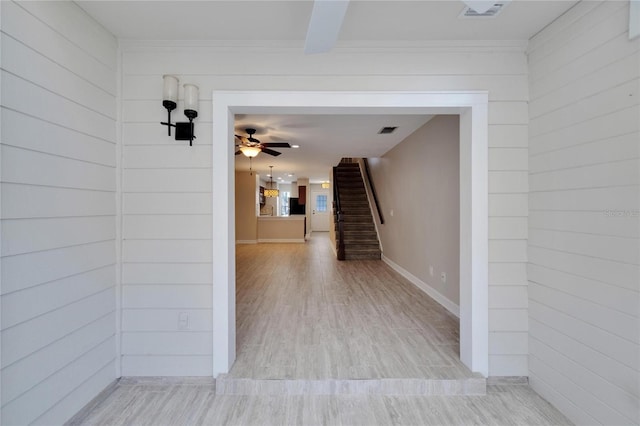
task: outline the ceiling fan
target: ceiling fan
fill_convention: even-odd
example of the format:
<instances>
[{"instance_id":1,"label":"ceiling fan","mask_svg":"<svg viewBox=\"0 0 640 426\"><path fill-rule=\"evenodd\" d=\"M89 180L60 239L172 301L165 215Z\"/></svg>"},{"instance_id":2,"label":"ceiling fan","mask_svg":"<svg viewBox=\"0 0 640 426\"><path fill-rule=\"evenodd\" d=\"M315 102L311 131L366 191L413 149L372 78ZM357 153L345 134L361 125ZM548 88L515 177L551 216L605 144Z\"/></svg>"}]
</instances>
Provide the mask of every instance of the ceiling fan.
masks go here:
<instances>
[{"instance_id":1,"label":"ceiling fan","mask_svg":"<svg viewBox=\"0 0 640 426\"><path fill-rule=\"evenodd\" d=\"M282 153L269 148L291 148L290 144L286 142L280 142L262 143L257 139L252 136L256 133L256 129L252 128L246 128L245 130L249 137L235 135L236 140L240 142L236 147L239 149L235 152L235 155L243 154L248 157L255 157L261 152L274 156L278 156Z\"/></svg>"}]
</instances>

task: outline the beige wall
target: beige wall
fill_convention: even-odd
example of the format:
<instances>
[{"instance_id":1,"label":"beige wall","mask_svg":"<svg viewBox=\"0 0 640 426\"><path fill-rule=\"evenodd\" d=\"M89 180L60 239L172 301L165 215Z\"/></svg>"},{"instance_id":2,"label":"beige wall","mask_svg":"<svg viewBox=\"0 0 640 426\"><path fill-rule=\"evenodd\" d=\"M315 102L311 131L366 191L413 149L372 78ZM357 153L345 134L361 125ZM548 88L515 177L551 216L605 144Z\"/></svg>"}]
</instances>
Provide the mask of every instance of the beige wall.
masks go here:
<instances>
[{"instance_id":1,"label":"beige wall","mask_svg":"<svg viewBox=\"0 0 640 426\"><path fill-rule=\"evenodd\" d=\"M378 225L384 256L436 290L455 305L459 305L459 120L457 115L435 117L382 157L378 159L370 159L370 167L385 220L385 225ZM447 273L446 284L441 281L441 272ZM429 265L433 265L433 276L429 272Z\"/></svg>"},{"instance_id":2,"label":"beige wall","mask_svg":"<svg viewBox=\"0 0 640 426\"><path fill-rule=\"evenodd\" d=\"M257 237L257 218L259 205L257 192L259 185L259 177L256 173L252 174L246 171L236 171L235 178L235 211L236 225L235 229L236 235L236 241L256 241Z\"/></svg>"},{"instance_id":3,"label":"beige wall","mask_svg":"<svg viewBox=\"0 0 640 426\"><path fill-rule=\"evenodd\" d=\"M294 216L290 217L283 217L279 218L265 217L258 219L258 242L305 242L304 237L305 221L303 217L299 216Z\"/></svg>"}]
</instances>

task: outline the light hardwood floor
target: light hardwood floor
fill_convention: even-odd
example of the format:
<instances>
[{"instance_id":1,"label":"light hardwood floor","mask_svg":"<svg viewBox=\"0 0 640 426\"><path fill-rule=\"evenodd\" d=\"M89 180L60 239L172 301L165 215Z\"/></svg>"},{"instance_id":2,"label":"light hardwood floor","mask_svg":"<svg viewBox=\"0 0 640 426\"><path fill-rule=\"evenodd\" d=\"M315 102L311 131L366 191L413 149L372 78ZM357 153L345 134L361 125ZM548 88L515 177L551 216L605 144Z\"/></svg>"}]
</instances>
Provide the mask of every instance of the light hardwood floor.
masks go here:
<instances>
[{"instance_id":1,"label":"light hardwood floor","mask_svg":"<svg viewBox=\"0 0 640 426\"><path fill-rule=\"evenodd\" d=\"M133 380L123 379L104 400L90 411L74 418L69 425L301 425L457 425L468 424L491 425L571 425L564 416L525 385L488 386L486 396L395 396L373 395L302 395L292 396L270 395L216 395L214 384L186 380L186 383L172 383L165 380Z\"/></svg>"},{"instance_id":2,"label":"light hardwood floor","mask_svg":"<svg viewBox=\"0 0 640 426\"><path fill-rule=\"evenodd\" d=\"M340 262L336 260L327 235L317 233L305 244L237 245L237 358L229 376L266 379L315 379L448 378L452 379L476 377L459 360L459 328L458 319L379 260L356 260Z\"/></svg>"},{"instance_id":3,"label":"light hardwood floor","mask_svg":"<svg viewBox=\"0 0 640 426\"><path fill-rule=\"evenodd\" d=\"M237 360L227 378L238 383L261 381L270 383L303 380L319 383L340 380L353 384L371 379L387 380L444 379L471 379L475 377L458 359L458 321L443 308L380 261L336 262L326 236L317 234L307 244L242 245L237 247ZM486 395L424 396L369 392L352 394L337 392L333 394L253 392L234 394L220 394L223 381L204 378L123 378L95 405L77 415L69 424L77 425L420 425L480 424L489 425L563 425L571 422L535 393L527 384L486 385Z\"/></svg>"}]
</instances>

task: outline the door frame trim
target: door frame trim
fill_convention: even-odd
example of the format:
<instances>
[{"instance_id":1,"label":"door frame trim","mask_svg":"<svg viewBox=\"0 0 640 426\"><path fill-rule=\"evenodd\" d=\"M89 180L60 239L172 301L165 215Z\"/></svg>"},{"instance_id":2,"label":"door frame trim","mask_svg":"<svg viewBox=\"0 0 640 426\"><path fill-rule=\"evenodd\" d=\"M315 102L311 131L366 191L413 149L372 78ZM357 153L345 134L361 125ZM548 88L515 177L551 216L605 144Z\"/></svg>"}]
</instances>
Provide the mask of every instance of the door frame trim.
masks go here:
<instances>
[{"instance_id":1,"label":"door frame trim","mask_svg":"<svg viewBox=\"0 0 640 426\"><path fill-rule=\"evenodd\" d=\"M214 91L212 95L212 169L216 171L212 186L212 222L213 226L212 249L212 280L213 333L212 364L214 377L229 371L236 357L235 290L235 221L234 114L425 114L456 114L460 116L460 359L473 371L488 377L488 95L487 91L443 92L256 91Z\"/></svg>"},{"instance_id":2,"label":"door frame trim","mask_svg":"<svg viewBox=\"0 0 640 426\"><path fill-rule=\"evenodd\" d=\"M310 197L310 206L312 211L311 215L309 231L314 232L313 225L313 208L315 201L313 198L313 194L327 194L327 219L329 224L326 231L315 231L318 232L328 232L330 224L329 217L331 213L331 208L330 210L331 202L331 195L329 189L320 189L313 190L309 189ZM312 185L310 183L309 187Z\"/></svg>"}]
</instances>

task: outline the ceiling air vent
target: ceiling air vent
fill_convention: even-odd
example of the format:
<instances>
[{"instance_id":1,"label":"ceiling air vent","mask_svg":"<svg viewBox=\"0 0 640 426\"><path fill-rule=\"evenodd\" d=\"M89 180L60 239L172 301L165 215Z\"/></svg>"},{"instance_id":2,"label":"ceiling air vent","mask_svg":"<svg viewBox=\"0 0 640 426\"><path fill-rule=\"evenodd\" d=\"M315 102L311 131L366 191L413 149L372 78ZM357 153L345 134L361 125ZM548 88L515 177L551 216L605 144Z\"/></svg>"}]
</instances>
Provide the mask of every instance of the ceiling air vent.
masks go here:
<instances>
[{"instance_id":1,"label":"ceiling air vent","mask_svg":"<svg viewBox=\"0 0 640 426\"><path fill-rule=\"evenodd\" d=\"M397 126L395 127L384 127L377 133L380 134L390 134L394 132L397 128Z\"/></svg>"},{"instance_id":2,"label":"ceiling air vent","mask_svg":"<svg viewBox=\"0 0 640 426\"><path fill-rule=\"evenodd\" d=\"M506 5L506 2L499 2L501 3L496 3L483 13L479 13L471 7L465 7L459 16L461 18L490 18L495 17L500 14L503 9Z\"/></svg>"}]
</instances>

